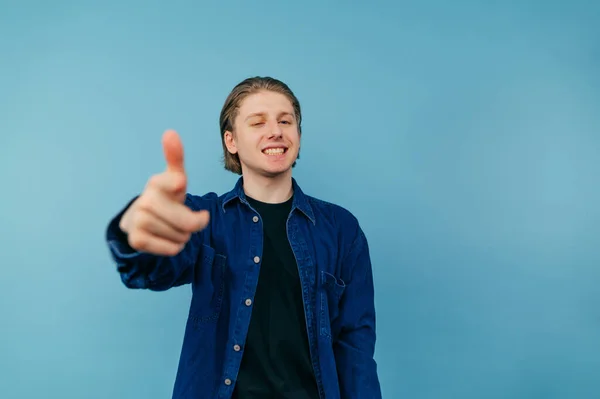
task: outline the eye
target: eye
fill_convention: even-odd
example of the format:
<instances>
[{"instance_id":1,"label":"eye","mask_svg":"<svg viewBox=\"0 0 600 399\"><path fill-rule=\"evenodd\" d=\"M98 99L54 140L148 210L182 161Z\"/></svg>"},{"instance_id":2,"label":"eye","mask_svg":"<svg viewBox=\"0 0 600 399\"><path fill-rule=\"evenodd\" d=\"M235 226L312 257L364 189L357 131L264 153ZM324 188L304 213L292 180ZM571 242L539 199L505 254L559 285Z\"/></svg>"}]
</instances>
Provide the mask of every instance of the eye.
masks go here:
<instances>
[{"instance_id":1,"label":"eye","mask_svg":"<svg viewBox=\"0 0 600 399\"><path fill-rule=\"evenodd\" d=\"M287 124L291 124L291 122L287 121L283 120L285 121L281 121L280 123Z\"/></svg>"},{"instance_id":2,"label":"eye","mask_svg":"<svg viewBox=\"0 0 600 399\"><path fill-rule=\"evenodd\" d=\"M264 125L264 123L262 122L256 122L251 124L253 125L251 126L258 127Z\"/></svg>"}]
</instances>

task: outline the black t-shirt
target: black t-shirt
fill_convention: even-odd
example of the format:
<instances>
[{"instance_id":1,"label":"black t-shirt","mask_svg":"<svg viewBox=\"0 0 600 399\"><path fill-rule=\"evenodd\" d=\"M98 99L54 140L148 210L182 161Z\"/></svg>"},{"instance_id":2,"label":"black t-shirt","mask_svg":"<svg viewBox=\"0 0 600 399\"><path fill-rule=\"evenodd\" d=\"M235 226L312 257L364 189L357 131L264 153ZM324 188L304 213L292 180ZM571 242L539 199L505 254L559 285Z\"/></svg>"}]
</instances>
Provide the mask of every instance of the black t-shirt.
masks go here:
<instances>
[{"instance_id":1,"label":"black t-shirt","mask_svg":"<svg viewBox=\"0 0 600 399\"><path fill-rule=\"evenodd\" d=\"M249 203L261 215L264 231L263 255L254 304L243 356L233 396L234 399L319 399L310 356L301 286L297 264L288 239L286 226L292 203L292 199L280 204L267 204L248 198Z\"/></svg>"}]
</instances>

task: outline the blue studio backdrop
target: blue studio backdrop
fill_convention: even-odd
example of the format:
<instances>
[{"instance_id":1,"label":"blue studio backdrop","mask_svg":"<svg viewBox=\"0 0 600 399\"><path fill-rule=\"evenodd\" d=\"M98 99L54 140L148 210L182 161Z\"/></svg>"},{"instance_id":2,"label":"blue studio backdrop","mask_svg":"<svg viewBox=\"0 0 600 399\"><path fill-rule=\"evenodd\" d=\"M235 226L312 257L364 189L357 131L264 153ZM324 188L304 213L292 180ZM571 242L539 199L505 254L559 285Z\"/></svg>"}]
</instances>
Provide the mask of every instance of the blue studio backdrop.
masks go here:
<instances>
[{"instance_id":1,"label":"blue studio backdrop","mask_svg":"<svg viewBox=\"0 0 600 399\"><path fill-rule=\"evenodd\" d=\"M166 128L178 129L184 143L192 193L229 191L237 177L223 170L217 117L226 95L237 82L251 75L270 75L286 81L300 98L304 115L302 155L293 174L307 193L346 207L358 217L369 239L374 267L378 324L377 359L384 397L392 399L595 399L600 391L600 2L579 0L570 2L380 1L358 3L309 1L147 2L0 1L0 324L0 398L130 398L163 399L171 396L190 298L189 286L158 293L128 290L120 283L103 238L108 220L145 185L147 177L164 169L160 137Z\"/></svg>"}]
</instances>

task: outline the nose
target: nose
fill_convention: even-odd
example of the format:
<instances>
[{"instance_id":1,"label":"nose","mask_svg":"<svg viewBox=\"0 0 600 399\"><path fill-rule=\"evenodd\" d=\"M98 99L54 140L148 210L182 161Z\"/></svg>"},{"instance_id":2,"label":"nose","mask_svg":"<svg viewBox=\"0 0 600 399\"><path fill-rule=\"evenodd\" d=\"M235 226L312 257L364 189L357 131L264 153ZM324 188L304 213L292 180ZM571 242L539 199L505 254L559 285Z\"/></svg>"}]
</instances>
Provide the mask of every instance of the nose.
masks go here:
<instances>
[{"instance_id":1,"label":"nose","mask_svg":"<svg viewBox=\"0 0 600 399\"><path fill-rule=\"evenodd\" d=\"M270 131L269 138L270 139L280 138L282 135L282 130L280 125L276 122L274 122L271 127L269 131Z\"/></svg>"}]
</instances>

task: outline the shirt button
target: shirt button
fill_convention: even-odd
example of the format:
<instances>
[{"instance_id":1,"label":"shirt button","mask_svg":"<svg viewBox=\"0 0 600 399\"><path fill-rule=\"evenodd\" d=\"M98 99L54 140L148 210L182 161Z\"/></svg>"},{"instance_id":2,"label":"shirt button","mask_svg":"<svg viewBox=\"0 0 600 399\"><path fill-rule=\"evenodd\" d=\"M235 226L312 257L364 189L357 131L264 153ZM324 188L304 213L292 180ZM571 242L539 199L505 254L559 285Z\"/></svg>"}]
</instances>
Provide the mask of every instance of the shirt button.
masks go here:
<instances>
[{"instance_id":1,"label":"shirt button","mask_svg":"<svg viewBox=\"0 0 600 399\"><path fill-rule=\"evenodd\" d=\"M254 221L252 222L256 222L254 223L258 222L259 219L258 216L254 216L252 220Z\"/></svg>"},{"instance_id":2,"label":"shirt button","mask_svg":"<svg viewBox=\"0 0 600 399\"><path fill-rule=\"evenodd\" d=\"M242 349L241 348L240 346L236 344L236 346L235 344L233 348L234 350L234 351L238 352Z\"/></svg>"},{"instance_id":3,"label":"shirt button","mask_svg":"<svg viewBox=\"0 0 600 399\"><path fill-rule=\"evenodd\" d=\"M260 261L260 257L256 256L254 258L254 262L257 263L261 262Z\"/></svg>"},{"instance_id":4,"label":"shirt button","mask_svg":"<svg viewBox=\"0 0 600 399\"><path fill-rule=\"evenodd\" d=\"M252 304L252 300L250 299L246 299L245 302L246 306L250 306Z\"/></svg>"},{"instance_id":5,"label":"shirt button","mask_svg":"<svg viewBox=\"0 0 600 399\"><path fill-rule=\"evenodd\" d=\"M230 378L229 380L228 378L224 380L224 383L229 386L229 384L230 386L232 382Z\"/></svg>"}]
</instances>

